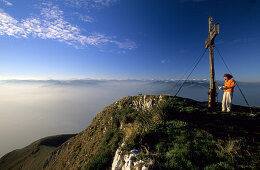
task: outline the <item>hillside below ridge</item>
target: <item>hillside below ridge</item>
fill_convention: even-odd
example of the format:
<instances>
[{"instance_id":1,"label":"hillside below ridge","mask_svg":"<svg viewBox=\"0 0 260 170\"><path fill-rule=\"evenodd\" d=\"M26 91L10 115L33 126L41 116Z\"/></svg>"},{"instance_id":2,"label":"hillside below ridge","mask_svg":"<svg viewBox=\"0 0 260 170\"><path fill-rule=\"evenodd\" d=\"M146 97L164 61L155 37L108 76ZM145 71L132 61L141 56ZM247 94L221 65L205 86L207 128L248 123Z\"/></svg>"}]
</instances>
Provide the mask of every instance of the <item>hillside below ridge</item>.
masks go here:
<instances>
[{"instance_id":1,"label":"hillside below ridge","mask_svg":"<svg viewBox=\"0 0 260 170\"><path fill-rule=\"evenodd\" d=\"M173 143L169 142L168 151L160 150L160 145L164 144L166 148L168 144L163 140L170 140L173 132L165 132L161 127L170 128L167 126L173 126L179 130L183 128L186 130L175 131L177 134L182 132L187 133L185 147L194 147L196 145L198 152L202 152L199 146L204 144L204 138L210 144L202 149L213 149L209 160L204 158L207 153L203 154L194 154L190 159L187 153L192 152L189 149L185 150L187 162L191 169L214 166L222 168L225 167L246 166L247 159L242 166L233 159L229 161L230 153L222 153L218 158L218 153L214 151L225 147L225 142L238 142L240 146L242 138L246 135L249 139L243 142L245 143L254 141L251 154L260 154L253 149L259 145L259 125L256 124L259 122L258 116L251 118L248 112L234 112L230 114L210 113L207 109L204 103L185 98L175 97L168 95L140 95L138 96L128 96L108 106L95 117L90 125L83 131L76 136L67 141L56 150L52 154L46 164L45 169L107 169L111 168L113 158L116 150L123 143L125 143L124 151L128 152L135 147L141 150L143 157L147 158L149 154L155 161L154 166L149 169L156 169L162 165L163 169L185 166L177 160L182 158L174 157L179 154L178 151L174 152L172 157L165 156L174 148ZM246 110L249 108L238 106L234 106L234 110ZM194 139L195 144L187 144L189 136ZM252 159L251 166L255 167L255 163ZM234 130L237 126L240 128L238 132ZM150 148L150 151L144 151L144 148ZM201 162L201 157L206 160ZM174 159L177 163L171 163ZM183 134L179 134L181 139ZM180 153L185 152L180 149ZM210 121L213 125L209 125Z\"/></svg>"},{"instance_id":2,"label":"hillside below ridge","mask_svg":"<svg viewBox=\"0 0 260 170\"><path fill-rule=\"evenodd\" d=\"M36 141L29 145L21 149L17 149L13 151L8 153L1 158L0 159L0 168L1 170L10 169L41 169L44 163L48 157L50 153L67 140L72 137L76 135L77 134L61 134L63 135L58 135L45 137Z\"/></svg>"},{"instance_id":3,"label":"hillside below ridge","mask_svg":"<svg viewBox=\"0 0 260 170\"><path fill-rule=\"evenodd\" d=\"M140 95L138 96L131 96L125 97L106 107L99 113L97 115L87 129L86 129L73 138L67 141L54 152L52 154L46 164L45 169L55 169L61 167L72 169L84 169L84 165L87 165L91 159L96 159L95 157L99 151L102 147L104 141L108 140L109 136L116 135L114 130L121 134L115 138L118 138L116 142L107 144L113 149L111 156L113 157L116 149L123 139L123 138L119 136L130 136L134 130L138 128L138 124L127 122L126 117L122 116L130 112L136 112L142 111L146 112L150 110L154 107L159 105L167 100L168 95Z\"/></svg>"},{"instance_id":4,"label":"hillside below ridge","mask_svg":"<svg viewBox=\"0 0 260 170\"><path fill-rule=\"evenodd\" d=\"M200 102L190 99L165 95L140 95L125 97L106 107L99 113L96 116L88 127L83 131L67 140L62 144L51 151L48 156L44 156L45 161L42 165L42 169L51 169L55 170L64 169L111 169L113 160L116 152L120 147L121 161L122 165L118 168L122 170L125 162L124 157L133 150L138 150L137 156L132 160L132 164L138 161L142 163L134 167L140 169L145 166L149 169L249 169L256 169L259 165L259 155L260 134L259 136L260 124L259 118L260 108L254 108L256 114L253 118L247 107L239 106L234 105L232 113L210 112L208 111L206 102Z\"/></svg>"}]
</instances>

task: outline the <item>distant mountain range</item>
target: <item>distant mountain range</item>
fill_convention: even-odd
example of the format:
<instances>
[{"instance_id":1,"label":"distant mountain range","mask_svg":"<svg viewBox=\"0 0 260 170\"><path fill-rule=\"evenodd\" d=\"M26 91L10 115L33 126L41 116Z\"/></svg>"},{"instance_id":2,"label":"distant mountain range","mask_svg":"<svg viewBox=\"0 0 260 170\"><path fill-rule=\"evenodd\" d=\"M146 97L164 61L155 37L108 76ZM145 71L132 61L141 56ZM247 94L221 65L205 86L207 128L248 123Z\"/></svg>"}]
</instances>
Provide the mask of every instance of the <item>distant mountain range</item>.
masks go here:
<instances>
[{"instance_id":1,"label":"distant mountain range","mask_svg":"<svg viewBox=\"0 0 260 170\"><path fill-rule=\"evenodd\" d=\"M0 83L4 83L4 84L8 83L17 84L44 84L63 85L95 85L104 83L109 82L142 82L154 84L161 84L176 85L180 85L186 80L134 80L136 79L130 80L118 80L92 79L82 79L62 80L57 80L53 79L45 80L23 80L11 79L9 80L0 80ZM209 85L209 81L205 79L194 79L192 80L187 80L185 83L185 85L203 86L207 86ZM259 86L260 84L260 82L237 82L242 85ZM217 81L218 84L224 84L224 81Z\"/></svg>"}]
</instances>

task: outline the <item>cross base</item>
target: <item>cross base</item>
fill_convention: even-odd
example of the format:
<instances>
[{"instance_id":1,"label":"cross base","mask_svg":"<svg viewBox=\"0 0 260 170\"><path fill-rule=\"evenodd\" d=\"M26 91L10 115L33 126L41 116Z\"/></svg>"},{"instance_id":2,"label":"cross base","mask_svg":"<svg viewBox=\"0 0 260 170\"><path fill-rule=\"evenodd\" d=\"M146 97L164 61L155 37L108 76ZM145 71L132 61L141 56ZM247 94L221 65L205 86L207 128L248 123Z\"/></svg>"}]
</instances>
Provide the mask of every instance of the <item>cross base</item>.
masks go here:
<instances>
[{"instance_id":1,"label":"cross base","mask_svg":"<svg viewBox=\"0 0 260 170\"><path fill-rule=\"evenodd\" d=\"M217 92L216 94L216 90L214 87L213 89L209 88L208 95L208 109L211 111L215 111L216 109L216 98Z\"/></svg>"}]
</instances>

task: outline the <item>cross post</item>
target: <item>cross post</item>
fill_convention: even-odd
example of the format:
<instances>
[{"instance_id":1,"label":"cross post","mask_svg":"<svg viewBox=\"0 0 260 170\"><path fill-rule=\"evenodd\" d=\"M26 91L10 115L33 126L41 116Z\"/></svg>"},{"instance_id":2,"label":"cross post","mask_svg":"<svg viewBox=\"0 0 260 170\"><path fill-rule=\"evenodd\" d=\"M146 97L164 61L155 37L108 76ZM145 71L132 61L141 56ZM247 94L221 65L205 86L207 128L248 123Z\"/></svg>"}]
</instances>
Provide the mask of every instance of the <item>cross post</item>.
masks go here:
<instances>
[{"instance_id":1,"label":"cross post","mask_svg":"<svg viewBox=\"0 0 260 170\"><path fill-rule=\"evenodd\" d=\"M219 25L217 22L213 27L212 21L212 17L209 17L209 30L208 37L205 42L205 48L209 48L209 53L210 71L210 87L208 93L208 108L213 111L217 110L216 109L216 86L215 79L214 62L214 40L217 34L219 34Z\"/></svg>"}]
</instances>

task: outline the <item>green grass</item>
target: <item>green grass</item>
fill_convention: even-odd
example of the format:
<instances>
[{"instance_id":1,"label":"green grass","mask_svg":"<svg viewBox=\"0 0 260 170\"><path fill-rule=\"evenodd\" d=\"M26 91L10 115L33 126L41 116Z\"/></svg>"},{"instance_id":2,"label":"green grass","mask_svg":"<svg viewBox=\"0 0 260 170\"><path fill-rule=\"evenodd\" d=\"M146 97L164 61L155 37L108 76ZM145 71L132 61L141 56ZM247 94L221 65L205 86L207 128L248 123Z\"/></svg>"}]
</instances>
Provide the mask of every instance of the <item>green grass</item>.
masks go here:
<instances>
[{"instance_id":1,"label":"green grass","mask_svg":"<svg viewBox=\"0 0 260 170\"><path fill-rule=\"evenodd\" d=\"M178 99L168 98L167 101L149 111L144 111L134 114L135 118L130 120L139 124L139 127L126 142L125 150L129 150L135 148L141 150L141 154L138 159L152 158L155 162L151 169L241 169L246 168L253 169L257 167L257 160L259 160L259 118L252 118L245 112L234 112L228 115L223 115L219 113L213 114L199 103L191 100L181 101ZM149 154L144 150L144 146L149 149ZM134 113L128 113L130 116ZM158 119L152 119L156 117Z\"/></svg>"},{"instance_id":2,"label":"green grass","mask_svg":"<svg viewBox=\"0 0 260 170\"><path fill-rule=\"evenodd\" d=\"M121 143L123 138L123 134L121 133L117 127L117 125L118 120L114 120L114 126L116 126L116 128L113 129L108 131L105 135L102 141L101 146L97 153L95 155L86 166L84 169L87 170L94 170L92 169L98 170L102 170L109 169L108 166L109 168L112 164L113 159L114 155L114 151L118 148L120 143Z\"/></svg>"},{"instance_id":3,"label":"green grass","mask_svg":"<svg viewBox=\"0 0 260 170\"><path fill-rule=\"evenodd\" d=\"M31 144L24 148L15 150L7 154L0 159L0 169L3 170L11 169L14 170L18 169L27 170L42 169L43 165L48 158L52 151L53 151L64 142L73 136L76 136L73 134L74 135L67 134L69 135L58 135L54 136L46 137L35 142Z\"/></svg>"}]
</instances>

